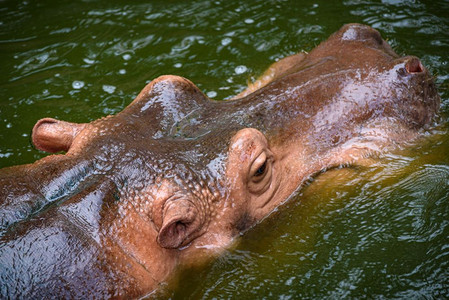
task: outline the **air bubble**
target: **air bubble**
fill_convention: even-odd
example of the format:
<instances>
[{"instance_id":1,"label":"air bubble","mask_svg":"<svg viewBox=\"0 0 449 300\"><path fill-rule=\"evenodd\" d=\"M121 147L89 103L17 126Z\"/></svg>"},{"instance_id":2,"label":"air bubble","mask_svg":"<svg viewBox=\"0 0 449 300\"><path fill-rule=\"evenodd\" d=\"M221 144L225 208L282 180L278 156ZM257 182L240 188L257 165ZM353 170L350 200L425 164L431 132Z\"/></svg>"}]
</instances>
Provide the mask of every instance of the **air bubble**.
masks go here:
<instances>
[{"instance_id":1,"label":"air bubble","mask_svg":"<svg viewBox=\"0 0 449 300\"><path fill-rule=\"evenodd\" d=\"M116 89L116 87L111 85L103 85L102 87L104 91L110 94L114 93L114 92Z\"/></svg>"},{"instance_id":2,"label":"air bubble","mask_svg":"<svg viewBox=\"0 0 449 300\"><path fill-rule=\"evenodd\" d=\"M72 87L75 89L80 89L84 87L85 83L82 81L73 81L72 83Z\"/></svg>"},{"instance_id":3,"label":"air bubble","mask_svg":"<svg viewBox=\"0 0 449 300\"><path fill-rule=\"evenodd\" d=\"M242 74L246 72L247 71L247 67L243 65L239 65L241 66L237 66L235 69L235 73L238 74Z\"/></svg>"}]
</instances>

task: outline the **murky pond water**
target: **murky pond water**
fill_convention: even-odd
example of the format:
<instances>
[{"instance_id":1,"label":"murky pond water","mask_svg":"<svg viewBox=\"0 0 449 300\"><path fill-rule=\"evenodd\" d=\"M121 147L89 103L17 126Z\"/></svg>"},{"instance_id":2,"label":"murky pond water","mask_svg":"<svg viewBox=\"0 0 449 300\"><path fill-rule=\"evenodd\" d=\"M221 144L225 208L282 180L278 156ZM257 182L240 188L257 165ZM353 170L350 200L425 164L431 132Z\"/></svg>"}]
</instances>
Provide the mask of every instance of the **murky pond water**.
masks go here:
<instances>
[{"instance_id":1,"label":"murky pond water","mask_svg":"<svg viewBox=\"0 0 449 300\"><path fill-rule=\"evenodd\" d=\"M309 51L345 23L360 22L377 28L398 53L418 55L435 76L442 99L441 120L434 130L414 147L385 156L366 168L333 170L319 176L305 186L299 195L242 237L237 246L206 266L183 272L177 283L171 285L155 296L177 298L237 298L241 299L268 298L420 298L443 298L449 295L449 38L449 1L344 1L339 4L327 1L152 1L145 4L139 1L14 1L0 1L0 167L31 162L46 155L33 149L29 141L31 128L38 119L47 116L75 122L86 122L121 111L151 79L163 74L174 74L188 77L213 99L226 99L242 90L248 81L258 76L271 62L300 50Z\"/></svg>"}]
</instances>

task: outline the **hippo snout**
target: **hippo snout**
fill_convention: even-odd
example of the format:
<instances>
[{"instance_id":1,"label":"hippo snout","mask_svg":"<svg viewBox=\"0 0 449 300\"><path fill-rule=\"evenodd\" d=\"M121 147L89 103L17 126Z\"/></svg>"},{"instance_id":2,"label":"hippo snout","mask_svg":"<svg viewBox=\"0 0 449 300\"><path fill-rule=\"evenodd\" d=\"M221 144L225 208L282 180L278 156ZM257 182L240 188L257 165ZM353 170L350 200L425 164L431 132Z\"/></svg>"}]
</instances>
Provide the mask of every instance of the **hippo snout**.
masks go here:
<instances>
[{"instance_id":1,"label":"hippo snout","mask_svg":"<svg viewBox=\"0 0 449 300\"><path fill-rule=\"evenodd\" d=\"M435 84L431 75L427 69L422 63L420 59L414 56L408 56L393 60L393 65L391 70L384 73L384 78L383 85L386 86L388 84L396 88L387 96L389 103L388 107L395 109L395 118L402 121L409 128L419 128L429 123L437 111L439 106L440 100Z\"/></svg>"}]
</instances>

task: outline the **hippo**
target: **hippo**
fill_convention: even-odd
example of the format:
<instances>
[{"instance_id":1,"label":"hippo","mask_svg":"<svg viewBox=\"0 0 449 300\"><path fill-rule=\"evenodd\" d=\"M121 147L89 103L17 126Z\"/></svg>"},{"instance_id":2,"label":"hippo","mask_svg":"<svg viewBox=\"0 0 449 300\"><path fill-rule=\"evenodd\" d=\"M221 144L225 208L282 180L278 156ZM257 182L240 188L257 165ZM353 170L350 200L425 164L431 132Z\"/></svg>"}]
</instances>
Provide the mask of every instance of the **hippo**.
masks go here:
<instances>
[{"instance_id":1,"label":"hippo","mask_svg":"<svg viewBox=\"0 0 449 300\"><path fill-rule=\"evenodd\" d=\"M10 167L0 170L0 260L1 298L134 298L148 296L175 275L181 266L190 266L220 254L240 235L265 218L280 205L295 195L307 179L331 168L363 164L372 156L399 148L418 138L434 122L440 101L432 76L416 56L398 56L376 30L362 24L347 24L310 52L292 55L276 62L255 82L231 100L212 101L187 79L171 75L161 76L151 81L124 111L84 124L79 124L47 118L38 121L32 130L32 142L38 150L54 153L31 164Z\"/></svg>"}]
</instances>

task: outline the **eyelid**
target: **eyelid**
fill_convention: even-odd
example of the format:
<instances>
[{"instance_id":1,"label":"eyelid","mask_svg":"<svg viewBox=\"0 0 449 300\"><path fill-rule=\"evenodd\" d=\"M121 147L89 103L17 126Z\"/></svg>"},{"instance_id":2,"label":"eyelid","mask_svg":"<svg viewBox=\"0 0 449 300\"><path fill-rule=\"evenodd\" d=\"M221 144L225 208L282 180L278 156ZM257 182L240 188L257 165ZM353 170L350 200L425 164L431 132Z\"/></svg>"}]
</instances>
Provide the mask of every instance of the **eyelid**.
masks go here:
<instances>
[{"instance_id":1,"label":"eyelid","mask_svg":"<svg viewBox=\"0 0 449 300\"><path fill-rule=\"evenodd\" d=\"M259 168L266 162L268 158L265 152L261 152L253 162L250 169L250 176L253 177Z\"/></svg>"}]
</instances>

